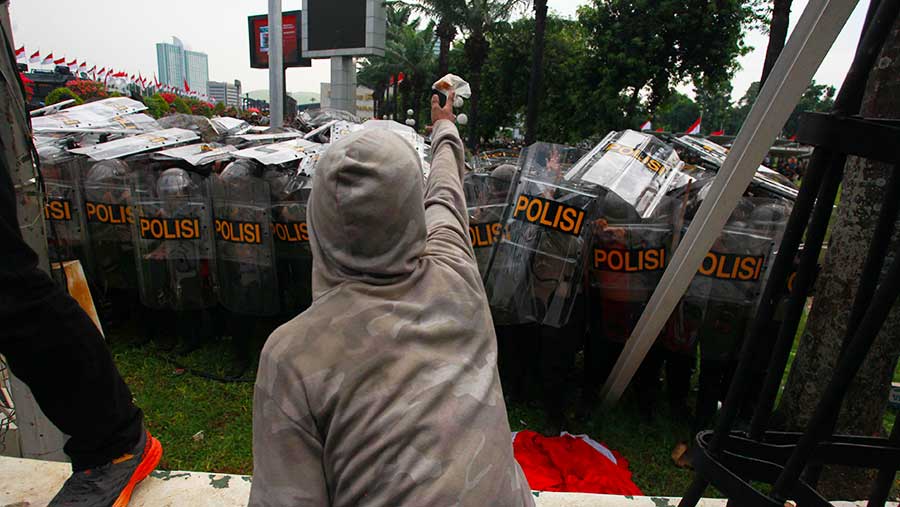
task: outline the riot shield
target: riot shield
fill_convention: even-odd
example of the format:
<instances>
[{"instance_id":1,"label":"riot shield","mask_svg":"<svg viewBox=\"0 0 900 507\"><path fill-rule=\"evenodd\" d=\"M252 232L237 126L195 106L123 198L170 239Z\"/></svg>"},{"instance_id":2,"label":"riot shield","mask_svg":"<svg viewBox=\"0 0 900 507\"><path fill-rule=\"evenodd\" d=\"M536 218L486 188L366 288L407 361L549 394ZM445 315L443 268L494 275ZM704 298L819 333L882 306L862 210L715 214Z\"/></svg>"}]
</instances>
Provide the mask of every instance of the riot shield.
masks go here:
<instances>
[{"instance_id":1,"label":"riot shield","mask_svg":"<svg viewBox=\"0 0 900 507\"><path fill-rule=\"evenodd\" d=\"M563 146L540 143L528 148L517 183L510 193L511 199L504 218L504 233L495 248L485 276L485 285L496 324L516 324L532 322L558 327L566 324L578 292L582 274L584 246L589 239L597 198L602 188L575 180L565 180L562 176L580 154L577 150Z\"/></svg>"},{"instance_id":2,"label":"riot shield","mask_svg":"<svg viewBox=\"0 0 900 507\"><path fill-rule=\"evenodd\" d=\"M738 352L755 309L767 272L767 267L785 226L791 207L786 200L762 198L742 198L720 236L706 255L688 292L698 297L707 297L707 309L699 332L702 358L716 360L733 359Z\"/></svg>"},{"instance_id":3,"label":"riot shield","mask_svg":"<svg viewBox=\"0 0 900 507\"><path fill-rule=\"evenodd\" d=\"M135 198L133 232L138 272L140 298L144 305L152 309L186 311L206 309L215 305L215 261L209 185L208 179L196 173L175 167L170 167L160 171L147 171L138 176L134 185Z\"/></svg>"},{"instance_id":4,"label":"riot shield","mask_svg":"<svg viewBox=\"0 0 900 507\"><path fill-rule=\"evenodd\" d=\"M133 223L132 194L135 183L140 188L143 180L136 180L134 176L146 170L145 160L132 159L128 162L116 159L94 163L84 176L83 186L85 215L90 238L92 259L90 272L100 287L116 289L137 289L137 279L131 227Z\"/></svg>"},{"instance_id":5,"label":"riot shield","mask_svg":"<svg viewBox=\"0 0 900 507\"><path fill-rule=\"evenodd\" d=\"M269 184L262 178L260 166L251 160L238 160L228 165L219 176L213 179L213 208L219 288L219 301L228 310L237 314L257 316L275 315L279 310L279 295L270 218L271 208Z\"/></svg>"},{"instance_id":6,"label":"riot shield","mask_svg":"<svg viewBox=\"0 0 900 507\"><path fill-rule=\"evenodd\" d=\"M591 183L600 186L617 195L634 208L638 215L645 218L653 215L669 190L675 187L679 180L683 179L680 169L683 164L671 146L651 135L627 130L608 134L594 149L567 172L565 179L571 182Z\"/></svg>"},{"instance_id":7,"label":"riot shield","mask_svg":"<svg viewBox=\"0 0 900 507\"><path fill-rule=\"evenodd\" d=\"M51 262L61 262L76 259L81 260L86 270L90 268L89 245L85 220L84 206L81 190L81 165L76 157L68 153L60 145L48 144L38 149L45 191L45 201L44 213L47 224L48 253Z\"/></svg>"},{"instance_id":8,"label":"riot shield","mask_svg":"<svg viewBox=\"0 0 900 507\"><path fill-rule=\"evenodd\" d=\"M307 205L312 186L311 179L298 171L271 171L266 178L269 182L271 193L271 217L278 277L278 284L280 288L282 311L287 314L295 315L306 309L312 303L312 255L309 243L309 232L307 222Z\"/></svg>"},{"instance_id":9,"label":"riot shield","mask_svg":"<svg viewBox=\"0 0 900 507\"><path fill-rule=\"evenodd\" d=\"M507 166L514 170L495 175L491 173L466 173L463 184L469 218L469 235L480 273L484 275L494 246L499 240L502 234L503 226L502 222L507 203L507 195L516 169L512 166Z\"/></svg>"}]
</instances>

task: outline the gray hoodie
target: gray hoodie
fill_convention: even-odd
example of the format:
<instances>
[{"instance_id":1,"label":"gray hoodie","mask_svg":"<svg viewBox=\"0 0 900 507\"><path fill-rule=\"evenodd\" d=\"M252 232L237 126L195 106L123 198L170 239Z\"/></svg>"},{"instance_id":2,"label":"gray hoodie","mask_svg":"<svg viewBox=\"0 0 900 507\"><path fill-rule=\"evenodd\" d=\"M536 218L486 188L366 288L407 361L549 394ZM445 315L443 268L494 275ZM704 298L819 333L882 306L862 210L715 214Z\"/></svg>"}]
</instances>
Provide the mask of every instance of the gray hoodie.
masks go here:
<instances>
[{"instance_id":1,"label":"gray hoodie","mask_svg":"<svg viewBox=\"0 0 900 507\"><path fill-rule=\"evenodd\" d=\"M431 173L423 191L419 157L408 143L392 132L368 129L353 134L330 147L317 166L308 213L313 260L313 305L273 333L262 352L254 399L254 474L250 506L533 506L533 498L521 470L514 460L507 417L496 365L496 341L487 301L468 236L466 205L462 187L463 147L454 124L442 120L434 126Z\"/></svg>"}]
</instances>

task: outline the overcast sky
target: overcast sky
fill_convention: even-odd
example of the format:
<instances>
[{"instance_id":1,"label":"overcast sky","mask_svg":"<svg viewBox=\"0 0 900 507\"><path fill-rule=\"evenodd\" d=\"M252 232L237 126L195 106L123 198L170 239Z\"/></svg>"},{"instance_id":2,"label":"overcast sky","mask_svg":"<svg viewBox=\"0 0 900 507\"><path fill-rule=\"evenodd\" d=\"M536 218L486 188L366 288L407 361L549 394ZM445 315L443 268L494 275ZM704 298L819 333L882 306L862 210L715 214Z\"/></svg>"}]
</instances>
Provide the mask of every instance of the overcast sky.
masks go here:
<instances>
[{"instance_id":1,"label":"overcast sky","mask_svg":"<svg viewBox=\"0 0 900 507\"><path fill-rule=\"evenodd\" d=\"M10 0L10 8L16 47L24 45L30 54L39 49L43 56L52 51L56 58L64 57L128 72L152 77L157 68L155 42L171 42L171 36L178 36L191 49L209 54L209 79L219 81L241 80L246 91L268 87L267 70L250 69L247 27L247 15L266 13L267 0L155 0L151 2L139 0ZM860 0L856 10L816 75L816 81L839 86L850 65L869 2ZM734 99L740 98L750 84L760 77L767 37L758 33L749 33L746 41L756 49L739 61L742 67L734 79ZM312 68L289 69L287 73L287 90L320 92L320 83L330 81L330 66L328 60L315 60ZM585 0L549 0L550 9L562 15L573 16ZM791 29L807 4L807 0L793 0ZM301 0L283 0L283 10L301 9Z\"/></svg>"}]
</instances>

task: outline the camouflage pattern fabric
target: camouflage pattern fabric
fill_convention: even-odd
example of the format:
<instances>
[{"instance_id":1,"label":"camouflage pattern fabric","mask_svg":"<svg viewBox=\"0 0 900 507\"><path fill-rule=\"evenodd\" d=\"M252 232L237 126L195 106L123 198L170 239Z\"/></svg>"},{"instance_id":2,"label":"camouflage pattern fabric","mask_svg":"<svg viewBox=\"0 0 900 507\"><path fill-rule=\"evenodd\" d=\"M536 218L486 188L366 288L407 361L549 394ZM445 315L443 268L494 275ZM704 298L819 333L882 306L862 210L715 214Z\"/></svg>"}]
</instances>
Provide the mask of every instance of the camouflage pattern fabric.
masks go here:
<instances>
[{"instance_id":1,"label":"camouflage pattern fabric","mask_svg":"<svg viewBox=\"0 0 900 507\"><path fill-rule=\"evenodd\" d=\"M313 306L278 329L269 338L261 358L254 399L254 475L250 506L533 506L533 498L523 474L514 459L508 422L496 364L496 341L486 297L469 239L465 197L462 188L463 146L455 126L446 120L435 124L431 172L424 191L419 158L409 143L390 131L366 129L337 142L325 153L316 170L308 214L313 262Z\"/></svg>"}]
</instances>

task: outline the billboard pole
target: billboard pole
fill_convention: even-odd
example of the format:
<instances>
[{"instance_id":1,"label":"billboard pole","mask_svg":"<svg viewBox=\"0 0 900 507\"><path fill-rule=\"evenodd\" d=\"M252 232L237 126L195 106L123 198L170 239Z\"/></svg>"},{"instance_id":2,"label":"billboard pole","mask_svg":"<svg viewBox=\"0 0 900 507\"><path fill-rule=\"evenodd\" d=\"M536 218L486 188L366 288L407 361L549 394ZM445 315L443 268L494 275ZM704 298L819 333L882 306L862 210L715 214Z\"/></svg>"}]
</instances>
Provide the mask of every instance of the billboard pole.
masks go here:
<instances>
[{"instance_id":1,"label":"billboard pole","mask_svg":"<svg viewBox=\"0 0 900 507\"><path fill-rule=\"evenodd\" d=\"M284 122L284 84L282 18L282 0L268 0L268 28L269 32L268 43L269 48L268 55L269 79L270 127L282 127Z\"/></svg>"}]
</instances>

